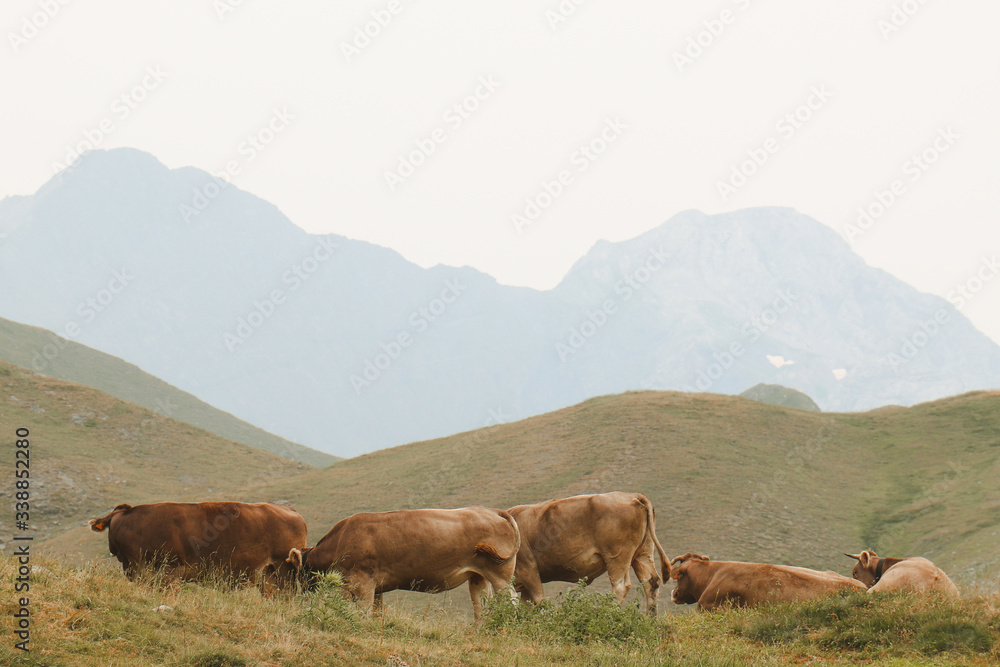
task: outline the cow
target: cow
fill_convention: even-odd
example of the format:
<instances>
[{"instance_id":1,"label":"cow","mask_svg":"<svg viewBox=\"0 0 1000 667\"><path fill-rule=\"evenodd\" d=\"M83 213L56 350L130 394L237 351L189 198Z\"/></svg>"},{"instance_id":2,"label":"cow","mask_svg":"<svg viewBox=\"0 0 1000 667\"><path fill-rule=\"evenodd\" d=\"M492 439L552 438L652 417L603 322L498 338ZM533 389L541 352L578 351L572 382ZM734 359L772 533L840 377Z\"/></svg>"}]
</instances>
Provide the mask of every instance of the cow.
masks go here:
<instances>
[{"instance_id":1,"label":"cow","mask_svg":"<svg viewBox=\"0 0 1000 667\"><path fill-rule=\"evenodd\" d=\"M448 591L468 581L476 623L481 619L481 596L507 587L514 573L515 563L521 540L519 529L512 516L505 511L474 506L458 509L425 509L355 514L340 521L312 548L287 551L287 562L297 571L306 589L315 589L316 574L336 570L343 576L346 591L367 613L382 608L382 593L398 589L427 592Z\"/></svg>"},{"instance_id":2,"label":"cow","mask_svg":"<svg viewBox=\"0 0 1000 667\"><path fill-rule=\"evenodd\" d=\"M832 571L819 571L798 567L743 562L713 561L707 556L688 553L671 561L672 577L677 581L672 596L674 604L698 604L699 609L708 611L727 604L743 607L753 607L764 603L806 600L843 590L865 590L861 583Z\"/></svg>"},{"instance_id":3,"label":"cow","mask_svg":"<svg viewBox=\"0 0 1000 667\"><path fill-rule=\"evenodd\" d=\"M294 585L295 573L285 562L290 549L304 547L308 541L305 520L292 508L268 503L216 502L186 503L163 502L134 506L119 503L110 514L88 521L94 532L108 531L109 550L119 561L127 578L133 581L144 565L162 566L171 580L190 580L213 569L235 579L246 580L258 579L265 593Z\"/></svg>"},{"instance_id":4,"label":"cow","mask_svg":"<svg viewBox=\"0 0 1000 667\"><path fill-rule=\"evenodd\" d=\"M535 603L545 598L542 584L553 581L577 582L583 578L588 585L607 571L614 592L622 606L631 587L629 572L630 565L645 590L647 614L656 615L659 586L670 578L669 562L656 536L654 509L648 498L640 493L613 492L601 494L582 495L535 504L520 505L508 509L521 528L522 539L515 570L515 587L522 599ZM655 566L653 548L659 555L662 571L662 579Z\"/></svg>"},{"instance_id":5,"label":"cow","mask_svg":"<svg viewBox=\"0 0 1000 667\"><path fill-rule=\"evenodd\" d=\"M858 561L853 568L853 577L864 585L870 593L895 590L907 590L919 592L937 591L951 597L958 597L959 593L956 586L945 573L928 560L922 557L904 558L880 558L871 550L866 550L858 554L844 554Z\"/></svg>"}]
</instances>

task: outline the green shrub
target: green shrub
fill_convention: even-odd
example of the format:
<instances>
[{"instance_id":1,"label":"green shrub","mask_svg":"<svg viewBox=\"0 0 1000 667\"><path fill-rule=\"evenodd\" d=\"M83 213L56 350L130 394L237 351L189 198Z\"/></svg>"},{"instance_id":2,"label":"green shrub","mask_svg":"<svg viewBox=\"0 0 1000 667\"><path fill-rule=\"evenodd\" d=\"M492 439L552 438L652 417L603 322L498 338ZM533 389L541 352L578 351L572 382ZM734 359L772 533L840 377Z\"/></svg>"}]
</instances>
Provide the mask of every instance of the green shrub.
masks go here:
<instances>
[{"instance_id":1,"label":"green shrub","mask_svg":"<svg viewBox=\"0 0 1000 667\"><path fill-rule=\"evenodd\" d=\"M496 595L487 605L484 613L482 627L485 632L493 634L516 634L533 639L556 639L564 643L585 644L592 642L617 645L628 643L655 644L662 628L640 611L637 604L629 605L622 609L613 594L590 594L586 592L586 583L581 581L576 587L559 596L556 604L546 600L538 604L516 604L504 595Z\"/></svg>"},{"instance_id":2,"label":"green shrub","mask_svg":"<svg viewBox=\"0 0 1000 667\"><path fill-rule=\"evenodd\" d=\"M345 625L356 630L360 622L360 613L357 607L345 594L343 588L344 582L340 573L336 571L317 575L316 585L313 590L302 593L298 596L302 610L297 619L310 626L324 630L343 629Z\"/></svg>"}]
</instances>

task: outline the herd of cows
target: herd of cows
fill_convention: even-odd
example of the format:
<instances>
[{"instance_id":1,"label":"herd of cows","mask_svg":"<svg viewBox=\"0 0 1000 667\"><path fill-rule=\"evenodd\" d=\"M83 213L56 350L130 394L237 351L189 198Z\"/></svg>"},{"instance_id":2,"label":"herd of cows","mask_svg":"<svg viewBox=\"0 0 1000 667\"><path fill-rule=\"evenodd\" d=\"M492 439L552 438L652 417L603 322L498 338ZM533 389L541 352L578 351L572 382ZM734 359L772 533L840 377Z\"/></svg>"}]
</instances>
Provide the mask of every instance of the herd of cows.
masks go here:
<instances>
[{"instance_id":1,"label":"herd of cows","mask_svg":"<svg viewBox=\"0 0 1000 667\"><path fill-rule=\"evenodd\" d=\"M313 548L306 548L307 531L304 519L290 507L266 503L215 502L118 505L109 515L88 522L95 532L108 531L109 550L121 563L127 577L132 580L144 566L161 566L170 577L191 580L209 568L237 578L258 581L266 592L299 585L312 590L320 573L340 571L347 591L366 611L382 608L382 593L397 589L440 593L468 582L476 620L480 618L482 599L515 583L512 590L531 603L543 599L542 584L553 581L589 583L606 572L621 604L631 588L630 567L644 589L647 613L656 614L660 584L674 578L673 602L709 610L724 604L752 606L765 602L805 600L844 589L936 591L956 597L958 590L945 573L924 558L880 558L872 551L846 555L856 560L852 579L833 572L781 565L718 561L690 552L669 561L657 538L653 504L641 493L615 492L578 496L498 510L481 507L406 510L355 514L337 523Z\"/></svg>"}]
</instances>

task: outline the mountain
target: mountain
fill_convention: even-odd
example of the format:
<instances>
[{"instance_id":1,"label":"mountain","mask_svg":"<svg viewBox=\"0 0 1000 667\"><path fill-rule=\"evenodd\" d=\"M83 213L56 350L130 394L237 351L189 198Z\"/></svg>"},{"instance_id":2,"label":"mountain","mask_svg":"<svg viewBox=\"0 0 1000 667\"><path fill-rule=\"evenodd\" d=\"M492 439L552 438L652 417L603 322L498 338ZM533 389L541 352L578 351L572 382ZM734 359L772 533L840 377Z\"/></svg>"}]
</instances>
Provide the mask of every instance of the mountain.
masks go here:
<instances>
[{"instance_id":1,"label":"mountain","mask_svg":"<svg viewBox=\"0 0 1000 667\"><path fill-rule=\"evenodd\" d=\"M809 396L801 392L778 385L760 383L739 394L739 396L753 400L774 405L779 405L812 411L819 411L819 407Z\"/></svg>"},{"instance_id":2,"label":"mountain","mask_svg":"<svg viewBox=\"0 0 1000 667\"><path fill-rule=\"evenodd\" d=\"M963 586L993 585L1000 568L995 536L1000 523L1000 392L978 392L911 407L852 414L811 412L723 395L646 391L599 397L543 415L362 455L323 469L302 469L298 475L249 475L246 485L229 493L234 500L286 500L306 517L312 545L338 521L355 512L477 505L503 508L577 494L624 490L641 491L650 497L657 511L658 536L669 556L694 551L725 559L783 563L848 572L852 564L842 553L867 548L894 555L924 555L939 564ZM60 534L51 544L97 549L85 525ZM144 467L146 476L162 475L160 464L151 461ZM53 438L50 447L57 453L63 445Z\"/></svg>"},{"instance_id":3,"label":"mountain","mask_svg":"<svg viewBox=\"0 0 1000 667\"><path fill-rule=\"evenodd\" d=\"M323 468L341 459L275 436L221 411L117 358L61 338L50 332L0 318L0 359L23 367L44 369L46 375L95 388L110 395L198 427L224 438L252 447L265 450L288 459Z\"/></svg>"},{"instance_id":4,"label":"mountain","mask_svg":"<svg viewBox=\"0 0 1000 667\"><path fill-rule=\"evenodd\" d=\"M107 552L107 540L94 537L84 522L124 501L133 504L166 500L185 501L223 499L258 483L297 475L313 467L231 441L91 388L42 375L0 360L0 424L10 445L6 450L13 462L13 434L17 428L29 429L30 455L30 529L37 541L60 538L76 527L76 541L91 555ZM0 498L5 506L13 507L15 490L13 483L0 487ZM11 545L13 523L6 520L0 524L0 545Z\"/></svg>"},{"instance_id":5,"label":"mountain","mask_svg":"<svg viewBox=\"0 0 1000 667\"><path fill-rule=\"evenodd\" d=\"M543 413L599 395L643 388L736 393L757 383L780 384L811 395L824 410L863 410L890 403L906 405L1000 384L1000 349L945 300L919 292L882 271L869 267L829 228L789 209L753 209L715 216L686 211L640 237L619 243L600 242L549 292L506 286L469 267L420 268L389 249L335 235L307 235L272 205L195 168L168 169L148 154L130 149L89 152L33 195L0 201L0 229L9 230L0 250L0 316L37 326L126 360L169 383L267 431L320 450L345 456Z\"/></svg>"}]
</instances>

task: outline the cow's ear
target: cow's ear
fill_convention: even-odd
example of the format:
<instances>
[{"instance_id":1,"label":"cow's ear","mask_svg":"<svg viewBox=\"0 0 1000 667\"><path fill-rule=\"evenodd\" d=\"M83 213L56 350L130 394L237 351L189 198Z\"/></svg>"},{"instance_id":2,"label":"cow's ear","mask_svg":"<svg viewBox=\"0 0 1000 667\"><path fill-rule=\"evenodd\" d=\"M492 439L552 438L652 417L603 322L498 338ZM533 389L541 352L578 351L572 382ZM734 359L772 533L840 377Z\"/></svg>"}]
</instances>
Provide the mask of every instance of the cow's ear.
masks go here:
<instances>
[{"instance_id":1,"label":"cow's ear","mask_svg":"<svg viewBox=\"0 0 1000 667\"><path fill-rule=\"evenodd\" d=\"M92 530L96 532L101 532L105 529L105 525L102 520L97 519L93 519L88 522Z\"/></svg>"},{"instance_id":2,"label":"cow's ear","mask_svg":"<svg viewBox=\"0 0 1000 667\"><path fill-rule=\"evenodd\" d=\"M859 560L860 564L865 568L869 567L871 560L871 554L874 552L867 551L863 551L860 555Z\"/></svg>"},{"instance_id":3,"label":"cow's ear","mask_svg":"<svg viewBox=\"0 0 1000 667\"><path fill-rule=\"evenodd\" d=\"M302 555L302 551L297 548L292 548L286 561L286 562L292 565L297 571L301 571L303 566Z\"/></svg>"}]
</instances>

